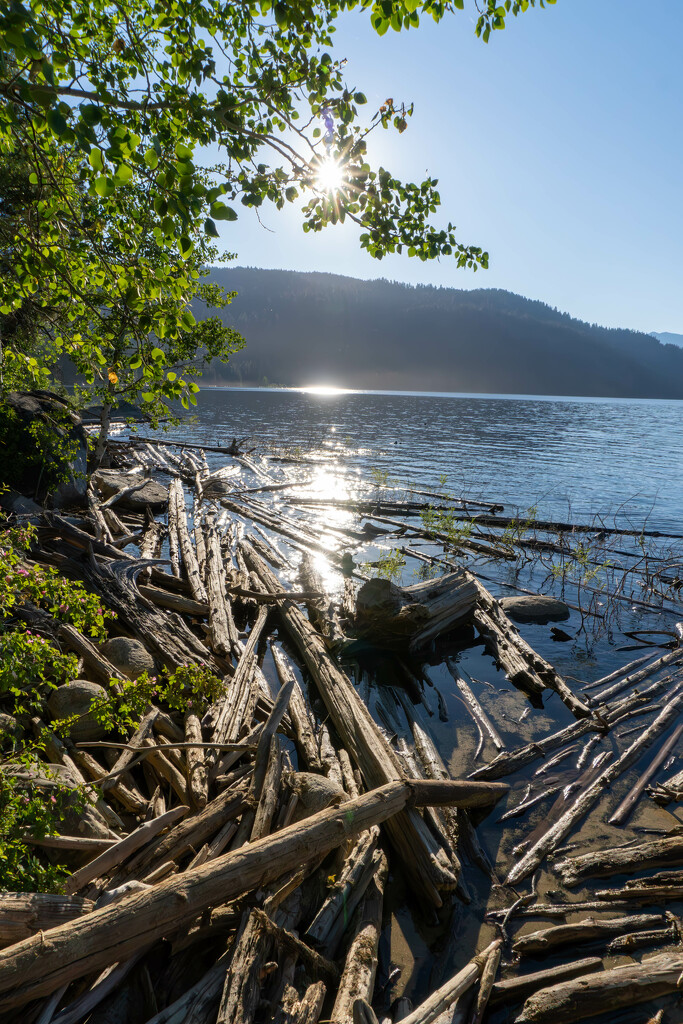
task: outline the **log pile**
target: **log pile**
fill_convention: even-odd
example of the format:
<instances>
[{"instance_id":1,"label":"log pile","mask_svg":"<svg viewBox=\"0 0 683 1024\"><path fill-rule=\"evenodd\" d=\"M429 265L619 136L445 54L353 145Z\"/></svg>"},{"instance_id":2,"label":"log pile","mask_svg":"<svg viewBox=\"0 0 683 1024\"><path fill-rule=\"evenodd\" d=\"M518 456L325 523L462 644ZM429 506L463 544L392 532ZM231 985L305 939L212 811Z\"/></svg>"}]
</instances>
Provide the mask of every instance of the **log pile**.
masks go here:
<instances>
[{"instance_id":1,"label":"log pile","mask_svg":"<svg viewBox=\"0 0 683 1024\"><path fill-rule=\"evenodd\" d=\"M683 869L640 876L643 870L683 867L683 841L678 833L568 857L559 847L607 798L613 827L622 827L649 792L658 802L682 800L680 778L656 781L682 735L683 677L677 653L605 678L582 695L530 646L474 572L461 566L435 580L402 587L376 579L352 585L364 573L300 512L307 503L266 465L236 451L227 470L211 473L202 449L118 443L110 449L129 476L112 495L89 488L87 513L42 516L31 558L87 585L117 615L113 632L142 645L161 678L186 665L204 665L221 680L220 694L209 707L168 705L153 697L133 725L101 739L81 740L44 714L22 724L42 741L31 765L0 764L20 784L47 793L65 783L84 796L82 810L57 824L54 835L25 835L26 848L69 869L59 894L0 892L0 1020L50 1023L115 1020L314 1024L325 1019L339 1024L575 1021L607 1009L676 996L683 967L676 903L683 902ZM466 779L454 779L415 701L429 707L414 661L456 627L473 627L509 682L537 708L553 693L572 722L513 749L510 732L481 702L478 687L451 655L443 660L480 739L473 759L491 757ZM417 919L445 935L443 976L435 970L416 1000L393 1003L380 945L397 891ZM82 678L115 690L123 670L96 644L46 611L27 604L17 614L58 648L77 654ZM352 637L391 653L397 677L370 701L336 655ZM153 467L170 478L164 516L128 505ZM549 856L562 899L547 904L515 888L543 865ZM493 866L477 832L480 824L510 794L502 825L501 863ZM494 904L480 942L459 948L458 929L469 914L484 925L480 879L485 878ZM322 554L347 576L340 608L334 608L311 559ZM629 876L624 884L577 902L570 888L612 875ZM363 546L368 534L354 527L334 527L341 547ZM546 809L520 844L519 822L541 804ZM627 743L614 728L632 717L643 725ZM527 790L521 798L502 780L524 771ZM489 555L499 542L495 537L468 545ZM534 916L553 922L531 931L526 918ZM372 515L391 528L390 508ZM290 568L303 555L296 590ZM480 515L481 525L496 526L499 517ZM277 512L264 498L278 494Z\"/></svg>"}]
</instances>

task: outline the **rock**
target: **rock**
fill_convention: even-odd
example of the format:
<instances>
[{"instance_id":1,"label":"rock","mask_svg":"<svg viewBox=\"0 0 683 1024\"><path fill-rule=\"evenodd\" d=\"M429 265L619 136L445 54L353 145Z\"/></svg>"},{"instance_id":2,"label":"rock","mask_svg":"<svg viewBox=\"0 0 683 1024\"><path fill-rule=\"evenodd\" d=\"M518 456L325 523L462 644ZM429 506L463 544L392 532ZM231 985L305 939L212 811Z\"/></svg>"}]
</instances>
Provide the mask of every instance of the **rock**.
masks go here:
<instances>
[{"instance_id":1,"label":"rock","mask_svg":"<svg viewBox=\"0 0 683 1024\"><path fill-rule=\"evenodd\" d=\"M78 715L78 720L71 725L69 733L73 741L87 741L100 739L107 733L105 729L89 711L93 701L99 702L107 698L106 690L98 684L85 680L78 679L60 686L51 693L46 703L52 719L63 719Z\"/></svg>"},{"instance_id":2,"label":"rock","mask_svg":"<svg viewBox=\"0 0 683 1024\"><path fill-rule=\"evenodd\" d=\"M336 783L324 776L306 772L294 772L289 775L287 779L288 784L292 791L297 794L299 802L293 820L298 821L332 805L338 805L349 800L348 794Z\"/></svg>"},{"instance_id":3,"label":"rock","mask_svg":"<svg viewBox=\"0 0 683 1024\"><path fill-rule=\"evenodd\" d=\"M100 645L99 649L116 668L130 679L136 679L145 671L154 675L156 666L153 658L141 642L136 639L124 637L115 637Z\"/></svg>"},{"instance_id":4,"label":"rock","mask_svg":"<svg viewBox=\"0 0 683 1024\"><path fill-rule=\"evenodd\" d=\"M1 429L4 433L0 455L0 477L23 494L32 496L39 501L46 500L48 490L51 504L57 507L67 504L83 504L86 490L87 456L87 438L80 416L72 410L65 399L49 391L35 390L30 392L10 392L5 395Z\"/></svg>"},{"instance_id":5,"label":"rock","mask_svg":"<svg viewBox=\"0 0 683 1024\"><path fill-rule=\"evenodd\" d=\"M135 511L141 511L148 507L153 508L164 508L168 502L168 488L156 481L148 478L140 488L119 501L120 507ZM105 500L122 490L141 482L142 478L139 473L128 473L117 470L101 469L92 475L92 481Z\"/></svg>"},{"instance_id":6,"label":"rock","mask_svg":"<svg viewBox=\"0 0 683 1024\"><path fill-rule=\"evenodd\" d=\"M13 741L19 741L23 736L23 728L14 716L4 713L0 713L0 746L8 745Z\"/></svg>"},{"instance_id":7,"label":"rock","mask_svg":"<svg viewBox=\"0 0 683 1024\"><path fill-rule=\"evenodd\" d=\"M542 624L551 621L559 621L568 619L570 615L570 609L563 601L543 595L530 595L515 597L507 597L500 600L500 605L503 610L510 618L520 622L534 622Z\"/></svg>"},{"instance_id":8,"label":"rock","mask_svg":"<svg viewBox=\"0 0 683 1024\"><path fill-rule=\"evenodd\" d=\"M9 491L3 493L0 497L0 505L3 509L16 515L25 516L32 516L41 515L44 509L32 499L27 497L15 490L10 488Z\"/></svg>"}]
</instances>

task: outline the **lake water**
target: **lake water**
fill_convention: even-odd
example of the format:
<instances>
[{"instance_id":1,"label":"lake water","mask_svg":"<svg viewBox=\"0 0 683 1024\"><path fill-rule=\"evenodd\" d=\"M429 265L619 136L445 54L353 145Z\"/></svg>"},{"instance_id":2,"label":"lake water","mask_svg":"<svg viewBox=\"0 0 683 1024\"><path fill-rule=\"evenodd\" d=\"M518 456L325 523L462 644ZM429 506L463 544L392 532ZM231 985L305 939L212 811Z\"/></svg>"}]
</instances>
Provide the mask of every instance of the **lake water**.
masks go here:
<instances>
[{"instance_id":1,"label":"lake water","mask_svg":"<svg viewBox=\"0 0 683 1024\"><path fill-rule=\"evenodd\" d=\"M582 522L598 514L613 524L683 534L683 403L676 401L553 398L524 396L383 393L363 392L315 393L308 391L203 389L198 404L198 421L168 435L199 443L219 445L244 435L265 446L310 449L337 457L339 469L372 478L373 470L424 489L442 489L441 479L454 494L494 501L521 510L537 504L540 516ZM217 466L220 455L210 459Z\"/></svg>"}]
</instances>

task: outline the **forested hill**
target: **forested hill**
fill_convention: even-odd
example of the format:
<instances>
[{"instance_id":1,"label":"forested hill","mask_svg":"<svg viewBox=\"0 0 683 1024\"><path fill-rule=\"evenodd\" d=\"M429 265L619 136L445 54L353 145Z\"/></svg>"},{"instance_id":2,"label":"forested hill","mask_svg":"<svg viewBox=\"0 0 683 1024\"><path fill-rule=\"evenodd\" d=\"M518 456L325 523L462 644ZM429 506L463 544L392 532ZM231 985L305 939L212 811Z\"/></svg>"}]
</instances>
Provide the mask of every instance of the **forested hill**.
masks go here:
<instances>
[{"instance_id":1,"label":"forested hill","mask_svg":"<svg viewBox=\"0 0 683 1024\"><path fill-rule=\"evenodd\" d=\"M464 290L426 286L408 286L383 280L365 281L330 274L238 268L212 268L210 279L238 294L223 316L246 337L247 347L227 364L210 367L202 382L251 385L268 383L289 386L326 384L349 388L641 397L683 398L683 349L662 343L648 335L620 329L607 329L584 323L541 303L498 289Z\"/></svg>"}]
</instances>

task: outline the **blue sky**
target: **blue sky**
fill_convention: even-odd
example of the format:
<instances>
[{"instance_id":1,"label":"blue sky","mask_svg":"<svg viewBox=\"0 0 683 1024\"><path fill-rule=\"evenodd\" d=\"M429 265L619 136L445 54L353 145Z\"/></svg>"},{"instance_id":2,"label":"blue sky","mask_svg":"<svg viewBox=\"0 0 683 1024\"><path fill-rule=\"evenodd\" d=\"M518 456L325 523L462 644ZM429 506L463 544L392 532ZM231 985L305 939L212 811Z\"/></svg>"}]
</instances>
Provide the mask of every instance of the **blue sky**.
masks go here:
<instances>
[{"instance_id":1,"label":"blue sky","mask_svg":"<svg viewBox=\"0 0 683 1024\"><path fill-rule=\"evenodd\" d=\"M435 24L425 18L417 31L374 35L367 14L352 13L338 22L334 56L346 56L348 83L367 93L369 114L388 97L415 102L415 113L404 135L379 130L370 137L370 159L409 181L437 175L443 204L438 218L456 223L461 241L480 245L491 254L491 269L475 273L459 270L447 260L425 264L401 255L376 262L358 247L356 226L331 227L319 235L304 234L296 210L261 209L262 227L254 213L245 209L237 223L222 226L222 242L243 265L300 270L320 270L356 276L458 287L498 287L539 299L590 322L649 331L683 332L683 64L680 53L683 30L683 1L662 0L557 0L556 5L513 19L485 45L474 36L475 6Z\"/></svg>"}]
</instances>

